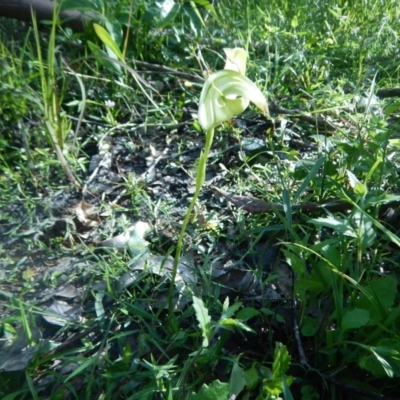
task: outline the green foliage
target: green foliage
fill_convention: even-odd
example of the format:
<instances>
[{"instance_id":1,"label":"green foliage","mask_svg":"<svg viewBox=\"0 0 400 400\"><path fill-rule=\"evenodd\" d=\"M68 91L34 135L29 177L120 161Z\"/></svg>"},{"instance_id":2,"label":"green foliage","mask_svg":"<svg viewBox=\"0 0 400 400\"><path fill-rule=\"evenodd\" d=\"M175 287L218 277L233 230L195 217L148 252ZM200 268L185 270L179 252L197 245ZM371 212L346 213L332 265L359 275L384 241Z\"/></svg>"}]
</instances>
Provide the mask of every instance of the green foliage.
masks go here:
<instances>
[{"instance_id":1,"label":"green foliage","mask_svg":"<svg viewBox=\"0 0 400 400\"><path fill-rule=\"evenodd\" d=\"M211 318L208 313L208 309L204 305L203 301L197 297L193 296L193 305L199 325L201 329L203 338L203 342L202 347L208 347L210 338L212 334L211 323Z\"/></svg>"},{"instance_id":2,"label":"green foliage","mask_svg":"<svg viewBox=\"0 0 400 400\"><path fill-rule=\"evenodd\" d=\"M229 393L229 384L225 383L222 383L218 381L214 381L211 385L203 384L199 392L190 396L190 400L207 400L222 399L220 400L228 399Z\"/></svg>"},{"instance_id":3,"label":"green foliage","mask_svg":"<svg viewBox=\"0 0 400 400\"><path fill-rule=\"evenodd\" d=\"M274 355L274 360L272 366L272 370L270 376L263 381L263 392L267 399L275 399L283 392L289 393L288 385L289 387L294 379L290 376L285 375L288 370L290 366L290 356L287 350L286 346L281 343L276 343ZM287 393L284 398L289 398Z\"/></svg>"},{"instance_id":4,"label":"green foliage","mask_svg":"<svg viewBox=\"0 0 400 400\"><path fill-rule=\"evenodd\" d=\"M351 2L227 1L138 1L64 0L61 9L79 9L97 16L83 35L61 30L54 24L22 28L16 21L0 35L0 182L1 234L8 240L15 232L27 234L29 222L43 217L32 212L36 203L45 208L46 190L67 190L59 170L59 162L73 183L88 177L89 154L102 137L129 136L133 150L145 148L152 133L177 153L161 160L179 167L192 145L205 139L206 147L194 169L195 192L185 222L175 221L175 230L183 228L176 251L178 261L183 250L195 254L196 270L201 280L182 309L175 308L176 280L162 281L144 272L129 290L119 292L114 285L126 270L126 254L99 255L76 241L62 247L64 238L52 238L47 245L50 254L56 247L96 260L90 279L105 281L108 289L92 295L89 285L86 296L93 301L83 323L71 324L74 331L94 328L75 348L57 354L58 341L40 347L36 319L41 311L22 297L34 293L33 268L22 271L22 260L12 268L16 286L22 290L18 302L11 297L1 275L1 294L13 314L0 322L1 339L16 346L24 341L24 367L18 372L0 371L0 398L151 398L229 399L235 396L262 399L292 399L315 400L326 396L339 399L340 382L389 397L397 394L400 374L400 296L398 288L398 224L381 216L400 200L398 118L399 103L396 99L374 100L378 88L399 86L398 57L399 7L394 1ZM256 130L241 126L254 117L251 110L239 121L229 121L203 137L196 119L187 124L179 119L199 101L200 89L182 77L134 65L140 60L202 76L200 69L222 69L221 48L241 46L249 51L248 75L268 95L270 102L295 111L286 116L273 112L274 121ZM200 194L211 170L219 176L213 183L237 194L251 193L275 206L272 212L255 215ZM228 285L211 283L213 268L230 260L242 271L252 272L263 294L253 299L244 285L226 295L219 292ZM140 214L138 203L154 202L137 176L131 176L124 185L132 205L123 204L136 216ZM250 157L243 148L236 158L225 148L255 135L265 144L261 153ZM150 205L156 221L170 213L169 204L161 198ZM47 244L22 238L22 254L34 258L36 249ZM218 229L211 234L202 211L210 209L218 217ZM15 224L8 204L23 203L23 220ZM273 262L265 262L267 252L276 245L280 253ZM299 321L301 344L293 333L293 318ZM290 144L293 138L311 148L304 152ZM0 248L0 258L13 259L19 255ZM100 193L102 208L110 205L109 193ZM323 205L315 210L298 210L304 204ZM207 157L213 143L212 166L207 172ZM298 356L300 344L304 349L308 364ZM70 335L70 327L64 327L59 340ZM205 223L199 228L191 210ZM66 374L51 369L60 363ZM111 298L115 304L111 311L106 304ZM322 125L313 117L326 117ZM151 89L166 84L164 91ZM71 235L81 240L80 231ZM37 188L34 197L29 184ZM338 202L343 208L329 208Z\"/></svg>"}]
</instances>

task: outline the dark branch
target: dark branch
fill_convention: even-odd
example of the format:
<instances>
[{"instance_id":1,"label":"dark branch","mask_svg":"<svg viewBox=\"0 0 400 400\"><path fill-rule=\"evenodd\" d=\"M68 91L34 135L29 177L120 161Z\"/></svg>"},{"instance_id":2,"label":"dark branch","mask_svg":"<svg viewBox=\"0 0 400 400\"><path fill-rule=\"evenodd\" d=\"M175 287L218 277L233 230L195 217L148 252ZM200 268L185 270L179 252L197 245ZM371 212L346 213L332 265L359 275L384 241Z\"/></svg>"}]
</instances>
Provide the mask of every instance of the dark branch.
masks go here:
<instances>
[{"instance_id":1,"label":"dark branch","mask_svg":"<svg viewBox=\"0 0 400 400\"><path fill-rule=\"evenodd\" d=\"M31 9L35 12L38 21L49 20L53 20L54 2L47 0L0 0L0 16L30 22L32 19ZM87 22L95 18L95 13L84 13L74 10L66 10L59 13L59 19L61 22L62 26L71 28L73 31L80 32L84 31L85 26Z\"/></svg>"}]
</instances>

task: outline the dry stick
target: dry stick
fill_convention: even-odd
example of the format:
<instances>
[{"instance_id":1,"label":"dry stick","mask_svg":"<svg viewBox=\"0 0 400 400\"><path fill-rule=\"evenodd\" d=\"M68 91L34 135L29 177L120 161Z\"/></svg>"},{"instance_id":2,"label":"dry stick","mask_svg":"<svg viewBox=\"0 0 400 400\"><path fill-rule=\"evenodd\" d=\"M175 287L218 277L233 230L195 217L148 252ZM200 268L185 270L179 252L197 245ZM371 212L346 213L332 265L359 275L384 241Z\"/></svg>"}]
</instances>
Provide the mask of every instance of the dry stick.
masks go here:
<instances>
[{"instance_id":1,"label":"dry stick","mask_svg":"<svg viewBox=\"0 0 400 400\"><path fill-rule=\"evenodd\" d=\"M381 88L376 92L376 96L382 99L386 98L395 97L400 97L400 88Z\"/></svg>"},{"instance_id":2,"label":"dry stick","mask_svg":"<svg viewBox=\"0 0 400 400\"><path fill-rule=\"evenodd\" d=\"M281 204L273 203L269 203L250 196L246 196L234 195L227 192L214 186L211 186L213 191L219 196L225 198L237 207L241 207L246 211L254 214L259 213L272 213L277 211L283 211L283 207ZM331 200L327 200L321 203L311 203L296 204L292 206L292 211L313 212L322 210L337 211L343 211L351 209L353 206L349 203L332 199Z\"/></svg>"},{"instance_id":3,"label":"dry stick","mask_svg":"<svg viewBox=\"0 0 400 400\"><path fill-rule=\"evenodd\" d=\"M283 107L276 104L269 104L269 108L270 112L278 114L283 114L290 115L299 119L303 121L315 125L316 122L320 129L324 129L328 128L335 131L337 128L324 117L320 115L321 116L315 116L309 115L300 109L293 109L291 110Z\"/></svg>"},{"instance_id":4,"label":"dry stick","mask_svg":"<svg viewBox=\"0 0 400 400\"><path fill-rule=\"evenodd\" d=\"M173 68L166 67L162 65L149 63L135 60L135 64L139 67L148 69L149 71L156 72L167 73L172 75L176 75L185 79L189 80L193 82L202 84L205 82L204 78L198 75L193 74L172 69ZM142 73L146 73L146 71L141 71Z\"/></svg>"}]
</instances>

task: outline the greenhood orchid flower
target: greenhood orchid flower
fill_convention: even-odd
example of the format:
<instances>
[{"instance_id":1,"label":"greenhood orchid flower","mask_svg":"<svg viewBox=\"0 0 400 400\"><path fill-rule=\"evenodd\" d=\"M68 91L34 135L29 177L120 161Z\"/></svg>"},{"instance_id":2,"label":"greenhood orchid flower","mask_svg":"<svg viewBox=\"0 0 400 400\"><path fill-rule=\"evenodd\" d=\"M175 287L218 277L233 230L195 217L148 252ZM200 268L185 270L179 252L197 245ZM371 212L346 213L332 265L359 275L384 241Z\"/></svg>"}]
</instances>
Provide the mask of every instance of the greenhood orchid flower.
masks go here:
<instances>
[{"instance_id":1,"label":"greenhood orchid flower","mask_svg":"<svg viewBox=\"0 0 400 400\"><path fill-rule=\"evenodd\" d=\"M264 96L259 88L249 79L245 75L246 67L247 53L244 49L238 48L232 49L224 49L227 59L225 69L214 73L208 77L203 87L201 95L198 115L199 123L204 130L209 130L243 112L248 106L251 101L254 104L264 113L268 114L268 106Z\"/></svg>"},{"instance_id":2,"label":"greenhood orchid flower","mask_svg":"<svg viewBox=\"0 0 400 400\"><path fill-rule=\"evenodd\" d=\"M208 77L205 83L201 94L198 115L199 122L201 126L206 132L204 151L200 154L196 177L196 188L184 219L178 239L175 256L168 299L170 320L174 322L174 304L173 304L175 285L174 285L177 274L179 262L182 252L184 237L188 223L206 177L206 173L207 159L212 145L214 133L214 128L221 123L229 120L241 113L247 108L250 102L254 103L263 112L268 114L268 106L264 96L258 87L250 80L245 76L246 68L247 53L243 48L224 49L227 58L224 70L214 73Z\"/></svg>"}]
</instances>

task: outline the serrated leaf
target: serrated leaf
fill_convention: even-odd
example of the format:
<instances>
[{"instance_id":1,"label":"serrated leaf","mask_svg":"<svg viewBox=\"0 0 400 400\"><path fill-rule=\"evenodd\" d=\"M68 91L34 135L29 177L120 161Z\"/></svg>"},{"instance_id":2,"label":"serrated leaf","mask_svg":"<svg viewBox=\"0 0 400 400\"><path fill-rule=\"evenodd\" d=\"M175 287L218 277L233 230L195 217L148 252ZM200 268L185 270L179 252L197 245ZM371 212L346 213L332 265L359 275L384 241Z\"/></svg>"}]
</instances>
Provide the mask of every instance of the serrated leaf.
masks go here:
<instances>
[{"instance_id":1,"label":"serrated leaf","mask_svg":"<svg viewBox=\"0 0 400 400\"><path fill-rule=\"evenodd\" d=\"M259 311L252 307L245 307L237 313L236 317L240 320L247 320L259 315L260 313Z\"/></svg>"},{"instance_id":2,"label":"serrated leaf","mask_svg":"<svg viewBox=\"0 0 400 400\"><path fill-rule=\"evenodd\" d=\"M335 217L330 216L330 217L311 219L310 218L309 222L315 224L313 225L328 227L343 235L353 237L357 237L356 232L355 234L354 229L351 225L349 221L341 218Z\"/></svg>"},{"instance_id":3,"label":"serrated leaf","mask_svg":"<svg viewBox=\"0 0 400 400\"><path fill-rule=\"evenodd\" d=\"M233 395L238 396L242 391L246 385L246 374L244 370L239 366L238 362L235 362L231 372L230 381L229 380L230 387L230 391L229 395L231 396Z\"/></svg>"},{"instance_id":4,"label":"serrated leaf","mask_svg":"<svg viewBox=\"0 0 400 400\"><path fill-rule=\"evenodd\" d=\"M209 338L211 337L212 333L211 317L209 315L208 310L203 303L202 299L193 296L193 306L195 311L196 317L199 323L199 326L202 332L203 340L202 346L206 348L209 344Z\"/></svg>"},{"instance_id":5,"label":"serrated leaf","mask_svg":"<svg viewBox=\"0 0 400 400\"><path fill-rule=\"evenodd\" d=\"M343 331L352 329L356 329L364 326L369 322L370 316L369 312L364 309L356 308L354 309L346 312L343 317L342 320L342 329Z\"/></svg>"},{"instance_id":6,"label":"serrated leaf","mask_svg":"<svg viewBox=\"0 0 400 400\"><path fill-rule=\"evenodd\" d=\"M364 288L372 297L375 300L372 302L362 293L355 303L356 307L368 310L372 320L381 321L382 319L394 304L395 298L397 294L397 280L391 277L387 276L371 280Z\"/></svg>"},{"instance_id":7,"label":"serrated leaf","mask_svg":"<svg viewBox=\"0 0 400 400\"><path fill-rule=\"evenodd\" d=\"M280 380L282 376L288 371L290 364L290 360L291 358L289 354L286 346L281 343L277 342L275 348L273 365L272 366L272 374L273 378Z\"/></svg>"},{"instance_id":8,"label":"serrated leaf","mask_svg":"<svg viewBox=\"0 0 400 400\"><path fill-rule=\"evenodd\" d=\"M223 383L218 380L213 382L208 386L207 384L203 384L198 393L190 395L190 400L225 400L228 398L230 389L228 383Z\"/></svg>"},{"instance_id":9,"label":"serrated leaf","mask_svg":"<svg viewBox=\"0 0 400 400\"><path fill-rule=\"evenodd\" d=\"M256 389L260 381L260 378L258 370L256 366L256 363L253 363L250 369L246 371L245 380L246 378L246 386L249 391L252 391Z\"/></svg>"}]
</instances>

